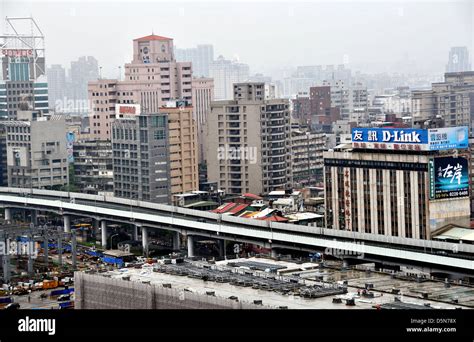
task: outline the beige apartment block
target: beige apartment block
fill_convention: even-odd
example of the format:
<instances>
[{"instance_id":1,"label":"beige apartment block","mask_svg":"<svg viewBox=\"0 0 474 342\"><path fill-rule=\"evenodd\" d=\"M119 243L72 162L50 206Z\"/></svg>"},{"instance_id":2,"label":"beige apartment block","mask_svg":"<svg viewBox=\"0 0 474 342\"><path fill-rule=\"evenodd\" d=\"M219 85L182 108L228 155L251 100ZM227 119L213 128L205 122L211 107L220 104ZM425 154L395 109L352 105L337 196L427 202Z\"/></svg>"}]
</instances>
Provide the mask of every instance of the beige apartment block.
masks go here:
<instances>
[{"instance_id":1,"label":"beige apartment block","mask_svg":"<svg viewBox=\"0 0 474 342\"><path fill-rule=\"evenodd\" d=\"M169 136L169 149L170 171L171 195L199 190L198 159L197 128L193 116L193 107L164 107L160 109L160 113L167 114L168 118Z\"/></svg>"},{"instance_id":2,"label":"beige apartment block","mask_svg":"<svg viewBox=\"0 0 474 342\"><path fill-rule=\"evenodd\" d=\"M190 62L176 62L173 47L173 39L155 35L151 35L133 40L133 60L125 65L125 80L109 79L100 79L89 83L88 88L89 100L91 104L90 117L91 139L109 140L111 132L111 122L115 117L115 104L140 104L143 113L155 113L169 101L177 99L185 100L191 103L192 99L192 67Z\"/></svg>"}]
</instances>

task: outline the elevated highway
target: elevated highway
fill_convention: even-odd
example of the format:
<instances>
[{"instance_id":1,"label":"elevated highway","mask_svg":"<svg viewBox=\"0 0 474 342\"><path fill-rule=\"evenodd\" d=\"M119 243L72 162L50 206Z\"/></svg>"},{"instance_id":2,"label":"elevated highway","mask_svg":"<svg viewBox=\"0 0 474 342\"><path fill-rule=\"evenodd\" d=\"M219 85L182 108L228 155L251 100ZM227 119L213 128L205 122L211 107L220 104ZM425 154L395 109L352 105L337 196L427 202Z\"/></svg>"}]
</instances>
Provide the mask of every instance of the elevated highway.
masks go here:
<instances>
[{"instance_id":1,"label":"elevated highway","mask_svg":"<svg viewBox=\"0 0 474 342\"><path fill-rule=\"evenodd\" d=\"M188 254L193 255L193 236L203 236L217 239L253 243L273 250L290 249L312 252L317 251L336 251L339 256L355 259L374 260L386 260L460 272L464 274L474 274L474 245L403 238L329 229L321 227L306 226L242 218L160 204L127 199L78 193L33 189L11 188L0 188L0 206L6 208L6 220L11 219L11 208L15 208L53 212L64 216L65 231L70 231L70 216L93 218L101 222L102 236L102 245L106 247L108 222L132 223L141 228L144 247L148 245L148 229L164 229L183 234L188 237Z\"/></svg>"}]
</instances>

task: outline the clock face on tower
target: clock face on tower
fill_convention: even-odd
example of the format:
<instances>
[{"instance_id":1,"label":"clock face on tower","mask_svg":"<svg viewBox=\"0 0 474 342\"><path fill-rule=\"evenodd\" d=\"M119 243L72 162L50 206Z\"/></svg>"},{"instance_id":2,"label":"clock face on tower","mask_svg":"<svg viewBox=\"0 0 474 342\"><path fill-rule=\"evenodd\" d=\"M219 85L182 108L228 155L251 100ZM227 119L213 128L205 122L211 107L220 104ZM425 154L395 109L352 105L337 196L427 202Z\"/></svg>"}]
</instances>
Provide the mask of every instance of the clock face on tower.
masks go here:
<instances>
[{"instance_id":1,"label":"clock face on tower","mask_svg":"<svg viewBox=\"0 0 474 342\"><path fill-rule=\"evenodd\" d=\"M144 47L143 49L143 53L146 54L148 54L149 50L148 51L148 47Z\"/></svg>"}]
</instances>

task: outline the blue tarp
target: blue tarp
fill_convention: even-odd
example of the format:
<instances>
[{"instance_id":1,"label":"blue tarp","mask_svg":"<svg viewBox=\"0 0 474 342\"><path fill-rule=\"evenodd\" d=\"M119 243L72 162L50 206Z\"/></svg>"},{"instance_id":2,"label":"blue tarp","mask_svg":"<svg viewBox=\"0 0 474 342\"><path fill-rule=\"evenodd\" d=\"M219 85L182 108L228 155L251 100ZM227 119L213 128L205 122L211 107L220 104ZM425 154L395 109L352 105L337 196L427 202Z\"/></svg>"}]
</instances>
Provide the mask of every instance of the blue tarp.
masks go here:
<instances>
[{"instance_id":1,"label":"blue tarp","mask_svg":"<svg viewBox=\"0 0 474 342\"><path fill-rule=\"evenodd\" d=\"M123 265L124 261L123 260L119 258L109 257L103 257L102 260L103 262L113 264Z\"/></svg>"},{"instance_id":2,"label":"blue tarp","mask_svg":"<svg viewBox=\"0 0 474 342\"><path fill-rule=\"evenodd\" d=\"M102 253L97 251L87 250L86 249L85 254L87 254L91 256L98 257L102 257Z\"/></svg>"},{"instance_id":3,"label":"blue tarp","mask_svg":"<svg viewBox=\"0 0 474 342\"><path fill-rule=\"evenodd\" d=\"M62 309L69 308L69 307L73 307L74 305L75 304L71 301L66 301L68 302L63 302L59 303L59 307Z\"/></svg>"},{"instance_id":4,"label":"blue tarp","mask_svg":"<svg viewBox=\"0 0 474 342\"><path fill-rule=\"evenodd\" d=\"M17 237L17 241L22 242L30 242L31 240L30 238L22 236L18 236L20 237Z\"/></svg>"},{"instance_id":5,"label":"blue tarp","mask_svg":"<svg viewBox=\"0 0 474 342\"><path fill-rule=\"evenodd\" d=\"M74 292L74 288L71 288L67 289L55 290L51 291L50 296L58 296L64 294L68 294L72 292Z\"/></svg>"},{"instance_id":6,"label":"blue tarp","mask_svg":"<svg viewBox=\"0 0 474 342\"><path fill-rule=\"evenodd\" d=\"M0 297L0 303L12 303L12 298L10 297Z\"/></svg>"}]
</instances>

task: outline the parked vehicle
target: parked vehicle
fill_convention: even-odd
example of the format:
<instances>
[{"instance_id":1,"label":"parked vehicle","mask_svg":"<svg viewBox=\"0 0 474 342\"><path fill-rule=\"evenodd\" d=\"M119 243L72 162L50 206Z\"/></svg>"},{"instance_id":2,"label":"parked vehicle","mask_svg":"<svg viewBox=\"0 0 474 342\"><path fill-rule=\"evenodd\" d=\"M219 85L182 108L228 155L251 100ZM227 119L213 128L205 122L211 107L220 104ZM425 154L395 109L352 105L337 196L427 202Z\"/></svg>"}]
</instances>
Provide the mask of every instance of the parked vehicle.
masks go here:
<instances>
[{"instance_id":1,"label":"parked vehicle","mask_svg":"<svg viewBox=\"0 0 474 342\"><path fill-rule=\"evenodd\" d=\"M57 299L59 301L69 301L70 299L70 294L62 294L64 295L60 295Z\"/></svg>"},{"instance_id":2,"label":"parked vehicle","mask_svg":"<svg viewBox=\"0 0 474 342\"><path fill-rule=\"evenodd\" d=\"M5 308L5 310L13 310L18 309L20 308L20 304L18 303L12 303L8 304Z\"/></svg>"}]
</instances>

